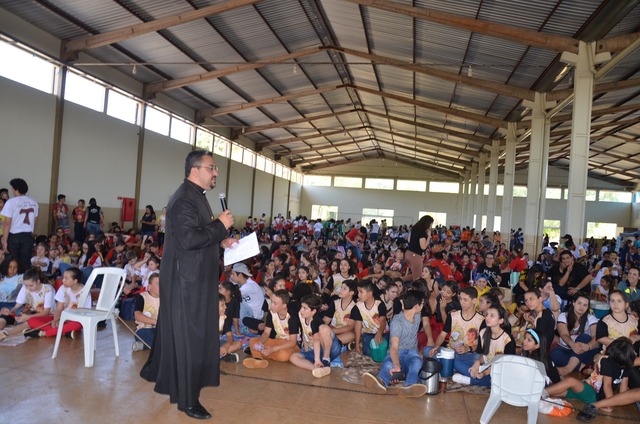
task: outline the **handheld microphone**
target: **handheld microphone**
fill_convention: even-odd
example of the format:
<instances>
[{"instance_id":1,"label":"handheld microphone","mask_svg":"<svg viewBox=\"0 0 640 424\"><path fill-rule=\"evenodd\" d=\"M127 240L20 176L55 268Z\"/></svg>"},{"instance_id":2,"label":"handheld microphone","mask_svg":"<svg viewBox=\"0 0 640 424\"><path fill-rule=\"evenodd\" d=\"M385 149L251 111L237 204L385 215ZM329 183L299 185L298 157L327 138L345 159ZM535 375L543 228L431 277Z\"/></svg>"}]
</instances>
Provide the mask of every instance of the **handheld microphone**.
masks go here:
<instances>
[{"instance_id":1,"label":"handheld microphone","mask_svg":"<svg viewBox=\"0 0 640 424\"><path fill-rule=\"evenodd\" d=\"M227 204L226 197L225 193L220 193L219 196L220 201L222 209L222 211L224 211L228 209Z\"/></svg>"}]
</instances>

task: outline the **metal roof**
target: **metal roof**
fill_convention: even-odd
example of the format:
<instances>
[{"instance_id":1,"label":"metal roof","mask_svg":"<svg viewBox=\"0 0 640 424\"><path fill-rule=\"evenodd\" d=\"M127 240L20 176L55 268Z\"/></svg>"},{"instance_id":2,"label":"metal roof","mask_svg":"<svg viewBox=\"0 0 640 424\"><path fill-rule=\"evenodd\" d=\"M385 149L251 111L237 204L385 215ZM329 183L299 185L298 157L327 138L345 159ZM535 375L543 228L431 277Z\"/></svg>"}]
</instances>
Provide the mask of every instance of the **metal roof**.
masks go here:
<instances>
[{"instance_id":1,"label":"metal roof","mask_svg":"<svg viewBox=\"0 0 640 424\"><path fill-rule=\"evenodd\" d=\"M68 54L59 59L71 63L80 51L126 73L145 85L146 95L163 94L196 111L206 125L231 127L232 137L243 137L255 143L256 150L267 149L306 172L371 158L391 158L457 179L491 144L491 139L502 139L508 121L519 121L520 130L528 129L530 114L523 103L537 90L558 101L572 92L572 70L560 61L559 42L574 50L578 40L596 43L600 50L605 39L614 57L640 37L640 0L525 0L493 1L471 0L260 0L32 0L0 0L0 6L62 40ZM640 52L637 48L595 84L589 174L631 189L640 175ZM549 164L566 167L569 162L571 104L552 119ZM526 168L529 155L527 139L518 145L516 166ZM142 23L157 24L149 32L137 32ZM98 45L91 44L99 33L106 40ZM131 75L131 63L138 63L136 75ZM205 10L193 20L187 14Z\"/></svg>"}]
</instances>

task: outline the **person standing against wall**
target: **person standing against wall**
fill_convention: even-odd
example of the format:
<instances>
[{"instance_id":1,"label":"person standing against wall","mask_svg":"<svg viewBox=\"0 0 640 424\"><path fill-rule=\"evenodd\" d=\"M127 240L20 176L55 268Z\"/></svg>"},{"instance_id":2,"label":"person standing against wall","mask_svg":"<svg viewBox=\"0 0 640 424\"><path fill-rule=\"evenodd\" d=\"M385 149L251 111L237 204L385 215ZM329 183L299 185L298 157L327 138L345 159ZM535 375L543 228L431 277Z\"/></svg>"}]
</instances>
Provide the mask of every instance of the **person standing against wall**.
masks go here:
<instances>
[{"instance_id":1,"label":"person standing against wall","mask_svg":"<svg viewBox=\"0 0 640 424\"><path fill-rule=\"evenodd\" d=\"M88 234L93 234L97 237L100 233L101 228L104 226L104 216L100 206L98 206L95 198L90 198L89 203L85 217L85 221L84 226Z\"/></svg>"},{"instance_id":2,"label":"person standing against wall","mask_svg":"<svg viewBox=\"0 0 640 424\"><path fill-rule=\"evenodd\" d=\"M143 366L140 375L147 380L155 383L155 392L170 395L170 401L192 418L201 419L211 418L211 414L199 402L201 388L208 386L218 386L220 378L219 361L219 306L218 302L219 270L219 248L231 247L238 240L227 237L228 228L233 225L234 219L230 211L226 209L215 218L206 197L206 192L215 188L218 171L211 152L198 150L188 153L185 164L185 180L172 197L167 207L165 243L160 275L160 300L162 307L159 312L156 336L147 363Z\"/></svg>"},{"instance_id":3,"label":"person standing against wall","mask_svg":"<svg viewBox=\"0 0 640 424\"><path fill-rule=\"evenodd\" d=\"M14 197L7 200L0 214L5 217L5 222L4 231L2 237L2 248L5 253L10 254L17 259L21 271L27 270L30 266L30 261L34 244L34 232L38 217L38 203L33 199L26 195L28 191L28 185L24 179L16 178L9 181L14 193Z\"/></svg>"}]
</instances>

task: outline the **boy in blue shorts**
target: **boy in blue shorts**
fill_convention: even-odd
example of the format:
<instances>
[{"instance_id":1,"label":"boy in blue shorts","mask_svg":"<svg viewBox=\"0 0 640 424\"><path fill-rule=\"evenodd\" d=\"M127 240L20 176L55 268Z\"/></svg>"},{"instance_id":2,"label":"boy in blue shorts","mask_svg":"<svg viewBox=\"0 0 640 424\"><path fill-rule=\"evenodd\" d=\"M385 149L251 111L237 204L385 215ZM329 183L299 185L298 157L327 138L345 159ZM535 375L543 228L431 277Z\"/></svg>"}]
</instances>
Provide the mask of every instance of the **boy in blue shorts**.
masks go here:
<instances>
[{"instance_id":1,"label":"boy in blue shorts","mask_svg":"<svg viewBox=\"0 0 640 424\"><path fill-rule=\"evenodd\" d=\"M302 335L302 351L298 353L294 353L289 359L291 363L299 367L312 371L313 376L319 378L330 374L331 370L330 365L332 361L340 356L342 346L340 342L328 325L324 324L320 312L322 305L321 297L313 293L305 296L301 300L301 304L299 313L300 327Z\"/></svg>"}]
</instances>

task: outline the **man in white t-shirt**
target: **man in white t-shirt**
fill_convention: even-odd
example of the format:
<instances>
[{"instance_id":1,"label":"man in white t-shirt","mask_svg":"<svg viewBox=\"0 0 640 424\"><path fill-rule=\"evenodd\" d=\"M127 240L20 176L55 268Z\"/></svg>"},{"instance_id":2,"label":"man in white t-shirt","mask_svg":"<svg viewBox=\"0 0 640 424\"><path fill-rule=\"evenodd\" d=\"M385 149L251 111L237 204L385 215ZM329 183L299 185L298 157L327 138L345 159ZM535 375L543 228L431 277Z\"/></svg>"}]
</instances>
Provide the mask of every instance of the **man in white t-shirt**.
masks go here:
<instances>
[{"instance_id":1,"label":"man in white t-shirt","mask_svg":"<svg viewBox=\"0 0 640 424\"><path fill-rule=\"evenodd\" d=\"M257 319L262 319L263 315L262 307L265 299L263 291L257 283L251 278L252 274L245 263L240 262L233 265L231 275L231 281L239 285L242 298L240 310L240 323L245 317L249 317Z\"/></svg>"},{"instance_id":2,"label":"man in white t-shirt","mask_svg":"<svg viewBox=\"0 0 640 424\"><path fill-rule=\"evenodd\" d=\"M33 233L38 217L38 203L33 199L27 196L28 186L24 179L16 178L9 181L14 193L14 197L7 200L0 214L5 217L5 228L2 238L2 249L6 254L10 254L17 259L20 267L20 272L22 272L30 267L30 261L34 244L34 238Z\"/></svg>"}]
</instances>

